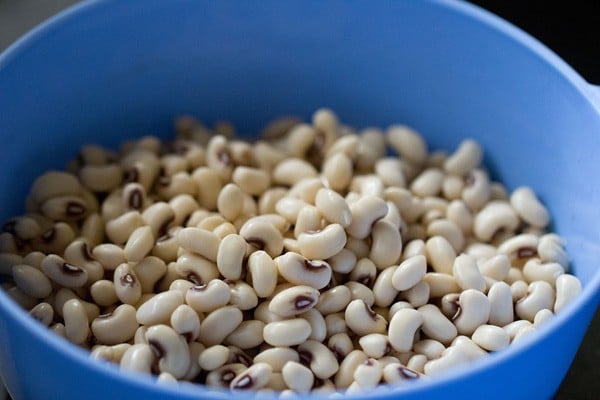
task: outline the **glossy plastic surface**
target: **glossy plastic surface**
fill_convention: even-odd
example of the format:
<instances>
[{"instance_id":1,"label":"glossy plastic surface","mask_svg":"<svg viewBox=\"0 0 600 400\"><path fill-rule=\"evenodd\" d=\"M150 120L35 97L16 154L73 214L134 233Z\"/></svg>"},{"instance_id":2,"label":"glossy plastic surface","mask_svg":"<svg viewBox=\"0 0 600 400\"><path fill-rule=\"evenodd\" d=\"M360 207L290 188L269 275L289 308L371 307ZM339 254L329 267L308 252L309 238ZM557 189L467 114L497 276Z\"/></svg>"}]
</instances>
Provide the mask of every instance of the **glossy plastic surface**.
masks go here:
<instances>
[{"instance_id":1,"label":"glossy plastic surface","mask_svg":"<svg viewBox=\"0 0 600 400\"><path fill-rule=\"evenodd\" d=\"M124 138L151 133L169 135L173 116L187 112L209 122L226 117L246 132L254 132L270 118L283 114L298 114L306 119L316 107L327 106L335 110L343 121L356 126L375 125L383 127L398 121L413 126L425 135L432 148L453 149L463 137L474 137L485 146L487 166L511 188L529 183L551 209L555 229L566 238L575 271L585 283L585 294L529 341L433 380L396 389L403 399L432 398L550 398L564 376L600 298L600 211L600 187L596 182L600 173L600 120L597 96L577 74L541 44L499 19L464 3L412 1L381 2L353 1L261 1L146 1L97 1L78 6L29 34L0 57L0 220L22 211L22 200L33 178L46 169L63 167L81 144L93 142L114 146ZM146 377L133 377L107 365L88 361L85 353L40 328L0 292L0 368L14 399L78 398L105 399L117 396L132 399L158 399L227 397L198 387L159 387ZM371 397L392 397L391 393L382 389Z\"/></svg>"}]
</instances>

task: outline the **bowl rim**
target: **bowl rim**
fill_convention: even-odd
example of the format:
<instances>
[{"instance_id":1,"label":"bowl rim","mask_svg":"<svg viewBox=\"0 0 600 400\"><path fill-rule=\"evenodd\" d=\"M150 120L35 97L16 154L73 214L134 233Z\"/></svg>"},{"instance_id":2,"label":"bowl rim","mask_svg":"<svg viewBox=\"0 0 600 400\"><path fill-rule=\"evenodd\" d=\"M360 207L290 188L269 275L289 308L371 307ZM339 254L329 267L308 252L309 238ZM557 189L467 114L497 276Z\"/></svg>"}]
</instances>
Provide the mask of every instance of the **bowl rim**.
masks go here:
<instances>
[{"instance_id":1,"label":"bowl rim","mask_svg":"<svg viewBox=\"0 0 600 400\"><path fill-rule=\"evenodd\" d=\"M108 378L118 380L130 386L168 396L176 395L182 398L196 398L200 396L216 398L230 398L229 390L217 390L194 384L185 384L172 387L168 385L157 385L154 378L144 374L132 373L122 374L117 365L107 362L90 361L88 352L59 337L33 319L2 290L0 290L0 306L17 324L24 328L44 344L54 348L64 356L96 373L105 374ZM491 368L497 363L518 356L522 348L542 340L574 317L579 310L592 303L596 309L600 300L600 269L583 288L582 293L568 306L532 335L500 352L444 373L431 380L419 380L409 385L403 385L393 388L380 387L370 392L358 395L376 399L398 394L408 394L460 381ZM462 1L444 0L427 0L431 3L479 23L514 41L548 64L584 97L596 113L600 113L600 98L598 88L588 83L568 64L550 49L527 33L503 19L476 5ZM0 75L6 66L53 31L58 29L80 16L91 12L100 7L108 7L118 0L84 0L65 9L38 25L7 47L0 55ZM301 397L317 397L309 394Z\"/></svg>"}]
</instances>

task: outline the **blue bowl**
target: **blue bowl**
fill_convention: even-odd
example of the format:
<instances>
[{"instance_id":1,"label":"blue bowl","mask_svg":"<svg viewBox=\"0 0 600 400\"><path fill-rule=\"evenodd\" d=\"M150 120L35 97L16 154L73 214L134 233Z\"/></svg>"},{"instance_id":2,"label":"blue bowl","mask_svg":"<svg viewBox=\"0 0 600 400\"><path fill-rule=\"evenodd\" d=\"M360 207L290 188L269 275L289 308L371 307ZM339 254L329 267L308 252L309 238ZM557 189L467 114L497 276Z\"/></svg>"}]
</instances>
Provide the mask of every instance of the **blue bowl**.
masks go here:
<instances>
[{"instance_id":1,"label":"blue bowl","mask_svg":"<svg viewBox=\"0 0 600 400\"><path fill-rule=\"evenodd\" d=\"M574 271L584 284L583 294L536 334L509 349L435 379L393 389L378 389L368 397L415 399L438 397L451 398L526 399L551 397L564 376L600 299L600 211L600 187L595 180L600 176L600 93L547 48L506 22L475 7L459 2L275 1L106 1L90 1L72 8L35 29L0 56L0 220L22 212L22 199L35 176L50 168L62 168L82 144L93 142L114 146L126 138L150 133L168 136L174 116L187 112L209 122L226 117L246 132L254 132L270 118L288 113L308 117L317 107L328 106L335 110L343 121L356 126L407 123L423 133L433 148L453 149L463 137L474 137L486 148L485 164L510 188L529 183L554 215L554 227L566 240ZM156 385L149 377L121 373L116 367L88 360L87 353L57 337L33 321L0 290L0 370L14 399L82 398L179 399L227 397L222 393L189 384L174 388Z\"/></svg>"}]
</instances>

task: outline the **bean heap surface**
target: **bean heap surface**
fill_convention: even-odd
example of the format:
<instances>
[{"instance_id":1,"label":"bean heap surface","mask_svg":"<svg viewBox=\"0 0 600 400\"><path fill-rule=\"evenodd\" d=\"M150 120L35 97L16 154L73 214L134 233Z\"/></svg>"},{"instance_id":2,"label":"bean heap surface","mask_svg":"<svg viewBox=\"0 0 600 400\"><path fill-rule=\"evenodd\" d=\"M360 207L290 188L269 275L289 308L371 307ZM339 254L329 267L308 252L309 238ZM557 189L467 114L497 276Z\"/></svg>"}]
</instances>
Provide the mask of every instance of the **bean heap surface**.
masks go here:
<instances>
[{"instance_id":1,"label":"bean heap surface","mask_svg":"<svg viewBox=\"0 0 600 400\"><path fill-rule=\"evenodd\" d=\"M166 143L153 136L126 142L118 152L95 145L84 146L65 171L49 171L34 181L26 201L24 214L6 221L0 235L0 272L4 277L3 289L35 319L69 341L89 350L92 358L117 363L121 369L154 374L159 383L193 382L237 391L250 389L284 394L341 391L352 393L384 384L400 384L435 375L503 349L531 333L569 303L582 289L577 278L567 273L569 263L560 236L546 231L551 216L530 187L520 187L509 193L500 183L492 181L481 163L484 152L478 143L466 138L453 153L429 152L425 141L416 131L402 125L358 131L340 124L332 111L320 108L309 123L286 117L269 124L257 142L235 140L233 126L218 122L211 130L188 116L176 120L176 139Z\"/></svg>"}]
</instances>

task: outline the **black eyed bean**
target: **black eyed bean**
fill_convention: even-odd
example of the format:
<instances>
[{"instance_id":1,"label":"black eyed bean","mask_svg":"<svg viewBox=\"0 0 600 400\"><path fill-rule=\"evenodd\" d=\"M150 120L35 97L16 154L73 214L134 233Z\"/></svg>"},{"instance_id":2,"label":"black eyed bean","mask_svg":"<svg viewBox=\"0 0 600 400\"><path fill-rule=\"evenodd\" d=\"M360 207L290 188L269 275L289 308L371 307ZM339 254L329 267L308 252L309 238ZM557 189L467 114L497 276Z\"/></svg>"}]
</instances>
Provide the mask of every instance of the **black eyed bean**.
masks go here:
<instances>
[{"instance_id":1,"label":"black eyed bean","mask_svg":"<svg viewBox=\"0 0 600 400\"><path fill-rule=\"evenodd\" d=\"M181 378L187 373L190 363L190 355L187 343L183 337L175 332L172 328L166 325L155 325L148 328L145 335L149 345L159 360L158 367L161 372L168 372L177 379Z\"/></svg>"},{"instance_id":2,"label":"black eyed bean","mask_svg":"<svg viewBox=\"0 0 600 400\"><path fill-rule=\"evenodd\" d=\"M427 160L427 146L424 140L418 132L406 126L400 125L394 125L389 127L386 134L386 138L389 145L398 153L400 157L409 161L417 165L422 165Z\"/></svg>"},{"instance_id":3,"label":"black eyed bean","mask_svg":"<svg viewBox=\"0 0 600 400\"><path fill-rule=\"evenodd\" d=\"M87 339L90 332L88 315L81 301L74 299L70 299L64 303L62 310L62 314L64 321L65 329L65 333L68 340L76 344L83 344Z\"/></svg>"},{"instance_id":4,"label":"black eyed bean","mask_svg":"<svg viewBox=\"0 0 600 400\"><path fill-rule=\"evenodd\" d=\"M145 325L155 325L169 321L173 313L178 306L182 305L184 300L182 294L178 291L174 290L170 290L155 295L141 305L136 312L136 318L139 323Z\"/></svg>"},{"instance_id":5,"label":"black eyed bean","mask_svg":"<svg viewBox=\"0 0 600 400\"><path fill-rule=\"evenodd\" d=\"M578 279L571 275L562 275L557 278L556 283L556 298L553 307L554 312L556 313L560 311L576 297L580 293L582 289L581 284Z\"/></svg>"},{"instance_id":6,"label":"black eyed bean","mask_svg":"<svg viewBox=\"0 0 600 400\"><path fill-rule=\"evenodd\" d=\"M87 271L82 267L70 264L60 257L54 254L52 254L45 257L42 262L41 265L42 270L51 280L64 287L70 287L72 288L84 286L88 279Z\"/></svg>"},{"instance_id":7,"label":"black eyed bean","mask_svg":"<svg viewBox=\"0 0 600 400\"><path fill-rule=\"evenodd\" d=\"M345 286L342 285L336 286L322 293L319 297L316 309L323 315L327 315L343 311L351 301L352 297L350 289Z\"/></svg>"},{"instance_id":8,"label":"black eyed bean","mask_svg":"<svg viewBox=\"0 0 600 400\"><path fill-rule=\"evenodd\" d=\"M267 385L270 379L272 373L272 369L270 365L265 363L256 363L244 371L238 374L231 382L229 386L231 390L236 391L254 390L259 389Z\"/></svg>"},{"instance_id":9,"label":"black eyed bean","mask_svg":"<svg viewBox=\"0 0 600 400\"><path fill-rule=\"evenodd\" d=\"M312 388L314 380L314 376L311 370L299 363L294 361L289 361L282 367L282 376L287 387L299 393L308 393Z\"/></svg>"},{"instance_id":10,"label":"black eyed bean","mask_svg":"<svg viewBox=\"0 0 600 400\"><path fill-rule=\"evenodd\" d=\"M273 346L291 346L300 344L306 341L310 335L311 331L311 326L304 318L296 318L280 321L276 321L266 324L263 330L264 341Z\"/></svg>"},{"instance_id":11,"label":"black eyed bean","mask_svg":"<svg viewBox=\"0 0 600 400\"><path fill-rule=\"evenodd\" d=\"M334 382L337 389L343 389L347 388L351 385L354 380L354 373L358 366L367 361L368 357L365 353L360 350L354 350L347 354L339 366L339 370L335 376Z\"/></svg>"},{"instance_id":12,"label":"black eyed bean","mask_svg":"<svg viewBox=\"0 0 600 400\"><path fill-rule=\"evenodd\" d=\"M247 370L247 366L241 363L229 363L215 370L208 373L206 379L206 384L211 387L228 388L231 383L235 377L239 375L243 372Z\"/></svg>"},{"instance_id":13,"label":"black eyed bean","mask_svg":"<svg viewBox=\"0 0 600 400\"><path fill-rule=\"evenodd\" d=\"M147 344L139 343L140 344L135 344L128 348L123 355L120 362L120 368L124 370L140 372L149 374L155 361L155 354L151 347Z\"/></svg>"},{"instance_id":14,"label":"black eyed bean","mask_svg":"<svg viewBox=\"0 0 600 400\"><path fill-rule=\"evenodd\" d=\"M350 209L352 216L352 220L349 226L346 227L348 234L353 237L359 239L365 239L369 234L373 223L387 214L388 210L387 203L382 198L368 195L370 196L362 196L357 202L350 205Z\"/></svg>"},{"instance_id":15,"label":"black eyed bean","mask_svg":"<svg viewBox=\"0 0 600 400\"><path fill-rule=\"evenodd\" d=\"M304 286L300 285L291 287L280 292L271 299L268 310L282 317L289 317L300 314L316 306L320 295L319 291L309 286Z\"/></svg>"},{"instance_id":16,"label":"black eyed bean","mask_svg":"<svg viewBox=\"0 0 600 400\"><path fill-rule=\"evenodd\" d=\"M226 306L221 308L216 309L207 315L200 325L199 341L208 346L222 343L224 339L238 327L242 321L243 317L242 313L236 306Z\"/></svg>"},{"instance_id":17,"label":"black eyed bean","mask_svg":"<svg viewBox=\"0 0 600 400\"><path fill-rule=\"evenodd\" d=\"M345 321L348 327L356 334L362 336L371 333L386 333L387 324L386 320L380 315L374 312L363 300L358 299L350 302L345 311Z\"/></svg>"},{"instance_id":18,"label":"black eyed bean","mask_svg":"<svg viewBox=\"0 0 600 400\"><path fill-rule=\"evenodd\" d=\"M129 341L134 335L138 327L136 319L136 311L133 306L126 304L122 304L116 308L111 313L101 315L92 321L91 326L91 330L98 342L107 345L114 345Z\"/></svg>"},{"instance_id":19,"label":"black eyed bean","mask_svg":"<svg viewBox=\"0 0 600 400\"><path fill-rule=\"evenodd\" d=\"M465 335L471 335L475 329L489 320L491 307L490 305L490 301L486 295L481 292L474 289L467 289L460 294L458 301L458 309L453 318L453 321L459 333Z\"/></svg>"},{"instance_id":20,"label":"black eyed bean","mask_svg":"<svg viewBox=\"0 0 600 400\"><path fill-rule=\"evenodd\" d=\"M54 311L52 307L49 303L43 302L38 304L29 311L29 313L34 319L38 321L42 324L47 327L51 324L54 318Z\"/></svg>"},{"instance_id":21,"label":"black eyed bean","mask_svg":"<svg viewBox=\"0 0 600 400\"><path fill-rule=\"evenodd\" d=\"M228 360L230 355L230 351L228 347L221 345L214 345L207 348L199 354L198 359L198 363L200 367L204 370L209 371L213 371L221 367L226 364Z\"/></svg>"},{"instance_id":22,"label":"black eyed bean","mask_svg":"<svg viewBox=\"0 0 600 400\"><path fill-rule=\"evenodd\" d=\"M134 270L129 263L124 263L115 268L113 280L116 295L122 303L129 304L134 304L138 302L142 294L142 288L138 278Z\"/></svg>"},{"instance_id":23,"label":"black eyed bean","mask_svg":"<svg viewBox=\"0 0 600 400\"><path fill-rule=\"evenodd\" d=\"M25 294L28 296L39 299L47 297L52 291L52 286L51 282L45 274L38 269L28 265L23 264L19 264L12 267L12 276L16 286Z\"/></svg>"}]
</instances>

